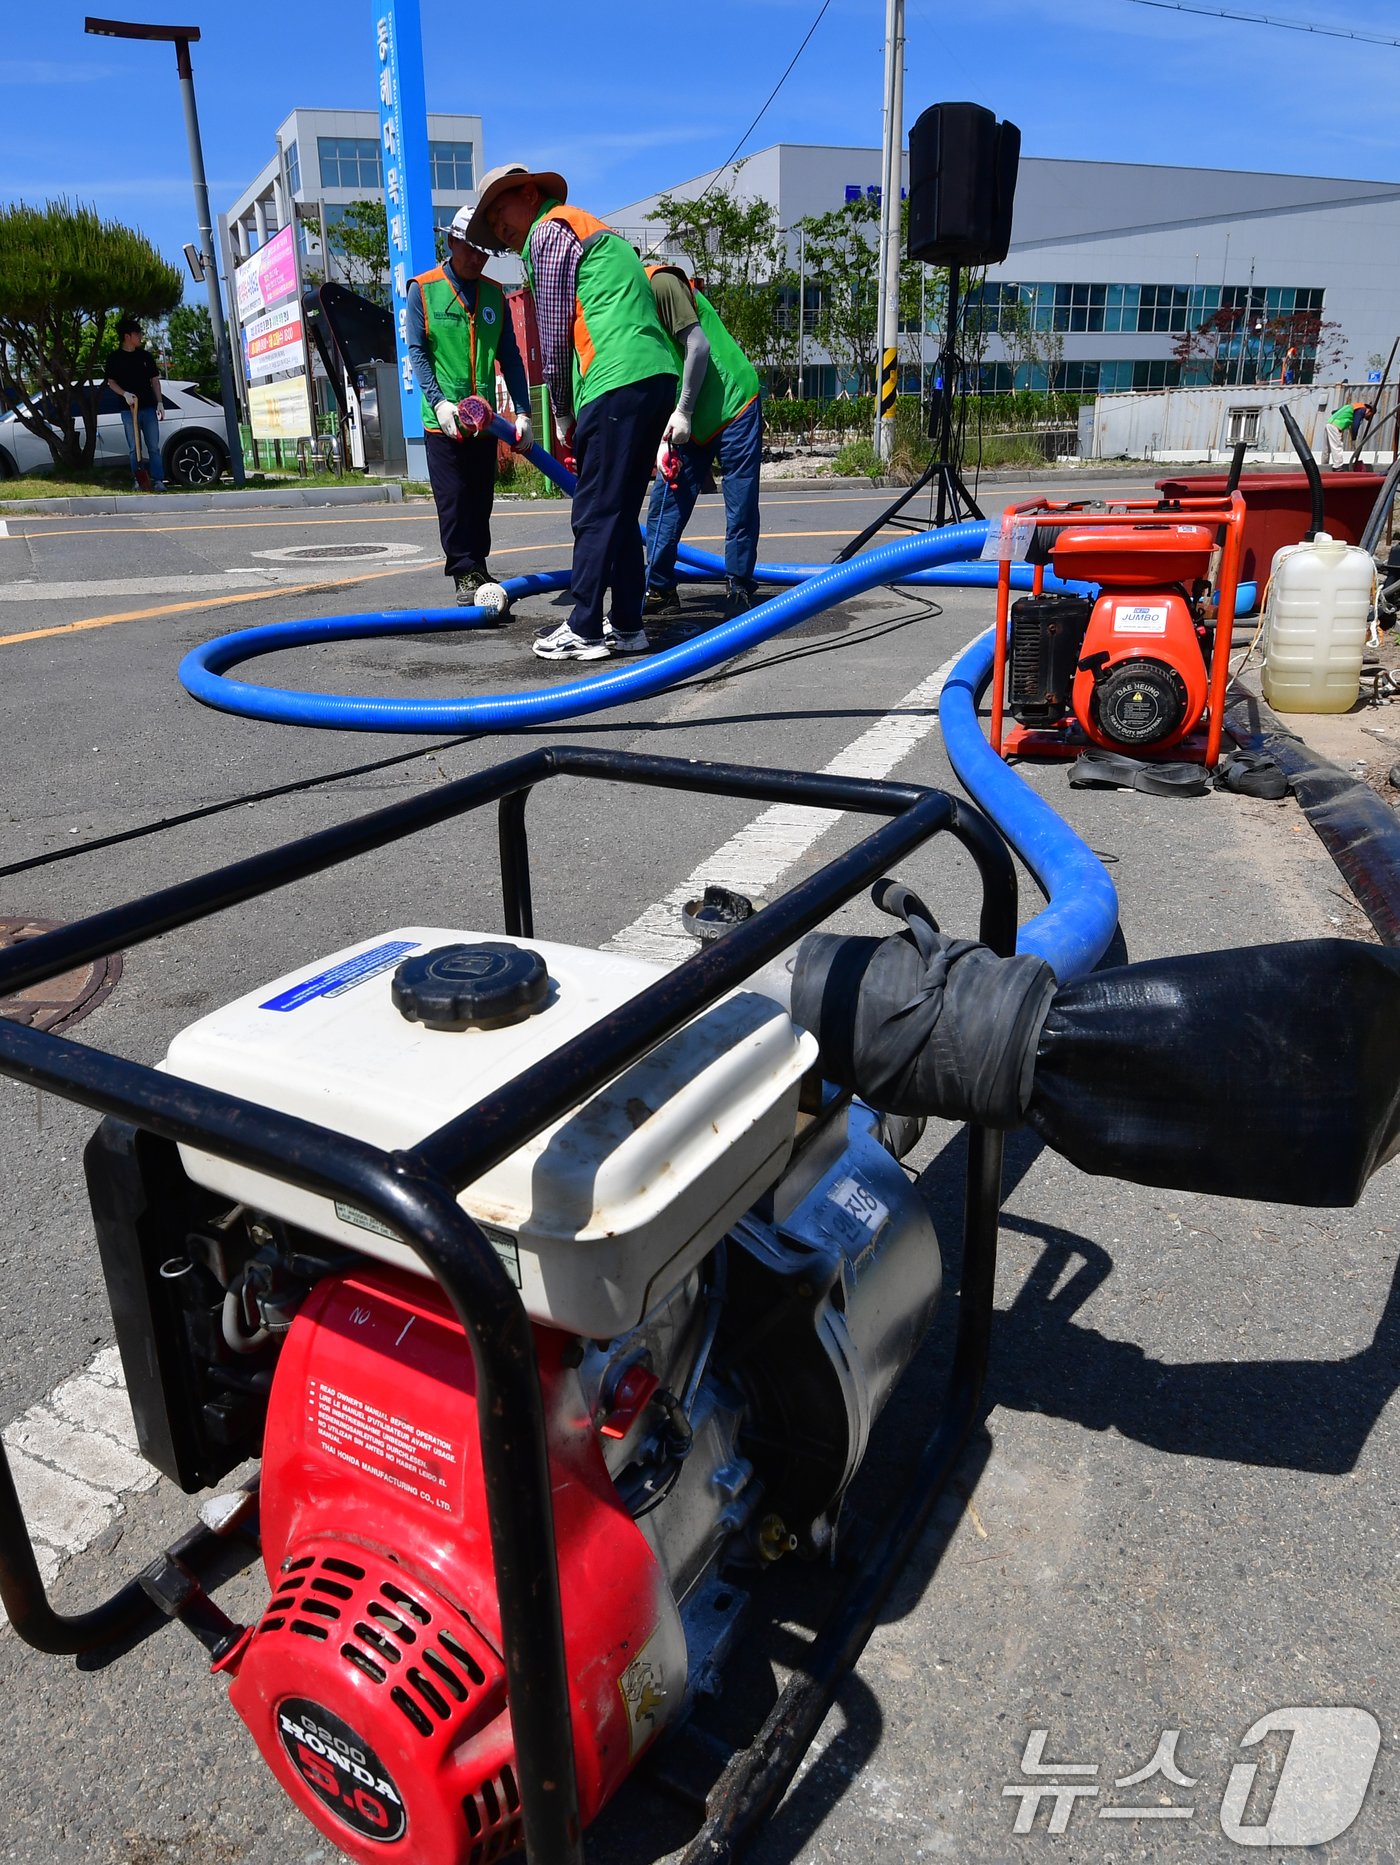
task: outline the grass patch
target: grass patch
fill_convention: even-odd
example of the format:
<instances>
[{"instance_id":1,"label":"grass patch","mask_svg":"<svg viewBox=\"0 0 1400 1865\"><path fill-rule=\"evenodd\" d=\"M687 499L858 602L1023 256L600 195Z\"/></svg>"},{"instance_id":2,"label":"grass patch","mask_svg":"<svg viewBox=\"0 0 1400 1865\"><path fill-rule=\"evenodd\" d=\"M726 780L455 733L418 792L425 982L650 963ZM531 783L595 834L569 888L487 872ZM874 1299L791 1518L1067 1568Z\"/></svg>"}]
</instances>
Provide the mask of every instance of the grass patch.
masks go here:
<instances>
[{"instance_id":1,"label":"grass patch","mask_svg":"<svg viewBox=\"0 0 1400 1865\"><path fill-rule=\"evenodd\" d=\"M527 499L558 499L564 496L561 490L543 473L526 459L516 456L497 477L497 492L504 495Z\"/></svg>"},{"instance_id":2,"label":"grass patch","mask_svg":"<svg viewBox=\"0 0 1400 1865\"><path fill-rule=\"evenodd\" d=\"M848 477L868 477L874 480L884 476L884 468L875 451L873 443L869 438L864 437L849 442L840 449L831 463L832 474Z\"/></svg>"}]
</instances>

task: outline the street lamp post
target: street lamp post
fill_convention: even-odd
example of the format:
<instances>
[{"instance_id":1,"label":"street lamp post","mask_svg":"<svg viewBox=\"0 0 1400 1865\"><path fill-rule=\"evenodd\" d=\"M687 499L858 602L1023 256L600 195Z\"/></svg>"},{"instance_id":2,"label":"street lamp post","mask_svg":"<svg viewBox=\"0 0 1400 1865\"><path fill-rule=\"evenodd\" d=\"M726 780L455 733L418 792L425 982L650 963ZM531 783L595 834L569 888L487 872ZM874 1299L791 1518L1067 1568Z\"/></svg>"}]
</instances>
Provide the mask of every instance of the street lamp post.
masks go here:
<instances>
[{"instance_id":1,"label":"street lamp post","mask_svg":"<svg viewBox=\"0 0 1400 1865\"><path fill-rule=\"evenodd\" d=\"M87 17L84 32L97 36L172 42L176 47L177 69L181 87L194 191L200 254L204 270L212 332L215 342L229 458L235 486L244 485L244 469L229 343L222 307L218 269L213 242L212 224L199 129L189 46L201 36L199 27L137 23Z\"/></svg>"}]
</instances>

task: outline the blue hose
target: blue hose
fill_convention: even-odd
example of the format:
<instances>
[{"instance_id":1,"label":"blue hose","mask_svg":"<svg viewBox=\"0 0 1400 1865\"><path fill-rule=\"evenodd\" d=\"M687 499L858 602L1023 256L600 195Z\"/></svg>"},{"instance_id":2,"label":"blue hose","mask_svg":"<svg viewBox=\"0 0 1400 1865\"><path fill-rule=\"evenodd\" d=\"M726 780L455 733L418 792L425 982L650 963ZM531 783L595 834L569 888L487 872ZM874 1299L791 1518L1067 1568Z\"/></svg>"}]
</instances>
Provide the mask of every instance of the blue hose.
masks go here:
<instances>
[{"instance_id":1,"label":"blue hose","mask_svg":"<svg viewBox=\"0 0 1400 1865\"><path fill-rule=\"evenodd\" d=\"M178 674L191 695L213 707L266 721L342 729L411 732L509 731L556 723L654 696L727 660L837 603L878 585L995 587L998 564L976 560L988 532L986 521L969 521L872 549L845 563L760 565L761 580L793 586L745 614L671 650L585 680L540 691L453 700L393 700L279 690L227 679L226 670L261 655L314 644L482 627L495 619L481 609L455 608L303 619L243 630L202 645L185 657ZM940 703L940 721L951 764L970 795L989 813L1047 895L1048 907L1020 929L1018 949L1045 957L1063 983L1090 971L1112 939L1118 917L1117 895L1105 870L1081 839L992 751L977 722L977 700L991 673L992 636L975 641L951 673ZM723 559L681 543L677 568L686 581L723 574ZM503 586L512 598L567 588L568 570L509 579ZM574 476L536 445L527 457L568 494L574 491ZM1093 593L1045 573L1044 589ZM1030 588L1031 569L1012 565L1013 587ZM492 426L501 439L514 440L513 428L499 419ZM1238 613L1252 607L1253 589L1241 587Z\"/></svg>"},{"instance_id":2,"label":"blue hose","mask_svg":"<svg viewBox=\"0 0 1400 1865\"><path fill-rule=\"evenodd\" d=\"M974 641L949 674L940 696L939 715L945 750L956 775L974 801L986 811L1046 894L1048 907L1020 929L1016 949L1045 958L1063 985L1091 971L1110 943L1118 921L1117 893L1102 863L1065 822L991 749L977 718L977 704L993 670L994 634L990 631Z\"/></svg>"},{"instance_id":3,"label":"blue hose","mask_svg":"<svg viewBox=\"0 0 1400 1865\"><path fill-rule=\"evenodd\" d=\"M295 620L239 631L193 649L182 661L178 676L191 695L212 706L265 721L346 729L424 733L515 730L570 719L650 697L710 669L842 600L876 586L910 581L910 574L961 561L981 550L987 528L985 521L970 521L873 549L844 564L829 565L743 615L672 649L589 679L529 692L451 700L394 700L267 688L224 678L225 670L262 654L331 641L482 626L492 618L478 610L407 611ZM513 579L503 585L511 595L561 587L567 572Z\"/></svg>"}]
</instances>

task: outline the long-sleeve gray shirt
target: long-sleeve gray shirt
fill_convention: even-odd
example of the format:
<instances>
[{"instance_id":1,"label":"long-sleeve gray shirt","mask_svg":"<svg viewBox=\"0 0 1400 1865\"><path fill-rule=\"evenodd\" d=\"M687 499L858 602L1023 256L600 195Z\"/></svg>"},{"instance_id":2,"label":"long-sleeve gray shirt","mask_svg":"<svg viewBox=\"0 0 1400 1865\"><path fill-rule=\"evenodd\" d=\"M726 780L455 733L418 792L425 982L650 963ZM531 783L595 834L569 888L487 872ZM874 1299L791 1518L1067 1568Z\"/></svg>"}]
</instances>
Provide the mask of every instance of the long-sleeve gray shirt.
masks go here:
<instances>
[{"instance_id":1,"label":"long-sleeve gray shirt","mask_svg":"<svg viewBox=\"0 0 1400 1865\"><path fill-rule=\"evenodd\" d=\"M436 375L429 347L421 289L416 279L410 281L407 294L407 347L417 385L433 407L445 397ZM513 321L507 309L497 351L497 360L508 392L517 412L529 413L530 401L528 379L516 340ZM475 316L477 301L476 281L462 281L452 274L452 280L467 309ZM444 272L451 273L450 261L444 261Z\"/></svg>"}]
</instances>

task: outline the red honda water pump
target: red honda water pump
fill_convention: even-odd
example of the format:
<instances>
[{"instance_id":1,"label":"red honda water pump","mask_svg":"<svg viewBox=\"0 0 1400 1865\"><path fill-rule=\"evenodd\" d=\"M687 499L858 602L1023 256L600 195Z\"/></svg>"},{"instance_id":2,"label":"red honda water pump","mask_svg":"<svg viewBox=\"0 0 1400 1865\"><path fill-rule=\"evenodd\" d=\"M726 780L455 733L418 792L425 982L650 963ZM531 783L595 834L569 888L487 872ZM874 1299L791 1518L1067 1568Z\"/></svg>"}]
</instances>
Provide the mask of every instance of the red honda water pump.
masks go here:
<instances>
[{"instance_id":1,"label":"red honda water pump","mask_svg":"<svg viewBox=\"0 0 1400 1865\"><path fill-rule=\"evenodd\" d=\"M1077 755L1087 742L1111 750L1216 761L1242 532L1242 502L1235 493L1215 500L1063 504L1040 501L1014 508L1004 516L991 742L1007 755ZM1009 601L1010 538L1014 533L1037 568L1035 591L1013 603ZM1046 563L1064 582L1097 584L1096 596L1042 592ZM1221 545L1219 592L1212 590L1210 571L1216 546ZM1018 722L1002 740L1003 708ZM1216 638L1224 641L1226 653L1215 655Z\"/></svg>"},{"instance_id":2,"label":"red honda water pump","mask_svg":"<svg viewBox=\"0 0 1400 1865\"><path fill-rule=\"evenodd\" d=\"M591 1821L653 1741L715 1683L741 1627L751 1575L787 1553L823 1554L876 1417L922 1335L940 1294L939 1250L927 1211L897 1161L922 1123L887 1135L874 1111L813 1086L814 1041L769 994L744 989L723 997L473 1181L461 1197L519 1291L538 1367L580 1820ZM190 1492L261 1454L260 1537L270 1596L257 1622L212 1647L238 1711L279 1783L329 1840L364 1865L487 1865L522 1842L522 1781L474 1357L457 1312L402 1237L356 1205L107 1120L88 1149L89 1178L140 1439L147 1457ZM183 1082L234 1093L388 1150L406 1149L591 1033L667 975L654 963L557 944L411 926L364 941L219 1009L175 1037L165 1066Z\"/></svg>"}]
</instances>

